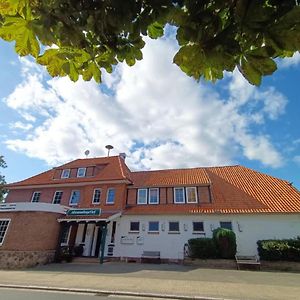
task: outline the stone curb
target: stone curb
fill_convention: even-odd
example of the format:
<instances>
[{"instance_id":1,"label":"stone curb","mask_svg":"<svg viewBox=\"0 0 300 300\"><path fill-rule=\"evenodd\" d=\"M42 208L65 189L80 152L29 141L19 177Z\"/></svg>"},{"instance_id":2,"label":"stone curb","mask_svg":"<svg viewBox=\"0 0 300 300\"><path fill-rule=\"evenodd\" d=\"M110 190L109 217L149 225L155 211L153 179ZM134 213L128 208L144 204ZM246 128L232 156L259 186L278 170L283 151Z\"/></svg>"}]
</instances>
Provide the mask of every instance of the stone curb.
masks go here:
<instances>
[{"instance_id":1,"label":"stone curb","mask_svg":"<svg viewBox=\"0 0 300 300\"><path fill-rule=\"evenodd\" d=\"M74 288L56 287L46 286L24 285L4 284L0 284L0 288L15 289L36 290L43 291L64 292L84 294L91 294L104 295L102 296L109 295L125 296L140 297L159 298L163 299L186 300L233 300L226 298L220 298L200 296L173 295L169 294L146 293L144 292L130 292L124 291L108 290L86 289Z\"/></svg>"}]
</instances>

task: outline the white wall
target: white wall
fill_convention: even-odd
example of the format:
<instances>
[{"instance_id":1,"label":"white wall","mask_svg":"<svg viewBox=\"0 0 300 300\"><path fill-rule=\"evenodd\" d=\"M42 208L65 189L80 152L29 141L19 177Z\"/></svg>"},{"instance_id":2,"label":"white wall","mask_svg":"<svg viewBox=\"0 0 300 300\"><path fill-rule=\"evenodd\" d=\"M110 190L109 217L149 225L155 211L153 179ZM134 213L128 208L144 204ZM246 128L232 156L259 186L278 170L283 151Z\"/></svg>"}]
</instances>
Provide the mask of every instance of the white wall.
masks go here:
<instances>
[{"instance_id":1,"label":"white wall","mask_svg":"<svg viewBox=\"0 0 300 300\"><path fill-rule=\"evenodd\" d=\"M174 215L132 216L126 215L116 220L117 222L114 256L119 257L141 257L143 251L160 251L161 258L178 259L183 259L184 244L191 238L206 237L212 237L212 229L219 227L219 221L232 221L233 229L237 237L237 250L239 254L250 255L257 254L257 240L264 239L271 239L294 238L300 235L300 214L280 214L224 215L209 215ZM192 221L204 221L204 227L205 235L193 234ZM172 234L168 233L168 221L180 221L180 234ZM158 234L148 233L148 221L160 221L160 228ZM140 221L140 233L129 233L130 221ZM126 240L126 244L121 242L122 235Z\"/></svg>"}]
</instances>

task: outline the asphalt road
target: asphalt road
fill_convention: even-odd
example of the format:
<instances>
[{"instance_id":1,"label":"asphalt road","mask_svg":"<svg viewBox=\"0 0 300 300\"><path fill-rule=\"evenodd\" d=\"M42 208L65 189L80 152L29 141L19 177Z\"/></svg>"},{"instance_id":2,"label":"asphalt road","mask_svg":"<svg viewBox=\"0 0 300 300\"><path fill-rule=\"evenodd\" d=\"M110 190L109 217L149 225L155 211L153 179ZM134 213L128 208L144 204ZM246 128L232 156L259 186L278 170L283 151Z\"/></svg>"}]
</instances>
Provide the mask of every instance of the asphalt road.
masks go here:
<instances>
[{"instance_id":1,"label":"asphalt road","mask_svg":"<svg viewBox=\"0 0 300 300\"><path fill-rule=\"evenodd\" d=\"M27 290L0 289L0 300L151 300L152 298L121 296L115 296L111 295L107 296L84 294L69 293L45 291ZM158 298L155 299L158 300Z\"/></svg>"}]
</instances>

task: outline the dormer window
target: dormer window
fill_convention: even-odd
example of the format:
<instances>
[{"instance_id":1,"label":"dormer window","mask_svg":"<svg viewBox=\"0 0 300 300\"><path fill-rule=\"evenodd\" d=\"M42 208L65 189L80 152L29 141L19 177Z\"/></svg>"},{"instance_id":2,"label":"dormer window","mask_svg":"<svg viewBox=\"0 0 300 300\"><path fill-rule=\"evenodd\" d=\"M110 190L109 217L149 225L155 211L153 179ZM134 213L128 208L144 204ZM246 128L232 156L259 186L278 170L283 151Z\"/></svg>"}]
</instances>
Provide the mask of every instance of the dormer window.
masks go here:
<instances>
[{"instance_id":1,"label":"dormer window","mask_svg":"<svg viewBox=\"0 0 300 300\"><path fill-rule=\"evenodd\" d=\"M64 169L61 174L61 178L69 178L70 176L70 169Z\"/></svg>"},{"instance_id":2,"label":"dormer window","mask_svg":"<svg viewBox=\"0 0 300 300\"><path fill-rule=\"evenodd\" d=\"M86 168L78 168L77 173L77 177L85 177L86 173Z\"/></svg>"}]
</instances>

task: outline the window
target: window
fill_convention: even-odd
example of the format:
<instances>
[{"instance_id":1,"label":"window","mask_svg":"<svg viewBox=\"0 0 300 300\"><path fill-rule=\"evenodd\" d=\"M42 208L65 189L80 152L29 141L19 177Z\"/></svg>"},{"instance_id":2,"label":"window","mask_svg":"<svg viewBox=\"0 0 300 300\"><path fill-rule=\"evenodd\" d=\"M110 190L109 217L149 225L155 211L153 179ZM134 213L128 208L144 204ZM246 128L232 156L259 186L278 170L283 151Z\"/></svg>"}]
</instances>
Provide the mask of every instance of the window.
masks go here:
<instances>
[{"instance_id":1,"label":"window","mask_svg":"<svg viewBox=\"0 0 300 300\"><path fill-rule=\"evenodd\" d=\"M151 232L159 232L159 222L157 221L149 221L149 226L148 231Z\"/></svg>"},{"instance_id":2,"label":"window","mask_svg":"<svg viewBox=\"0 0 300 300\"><path fill-rule=\"evenodd\" d=\"M70 234L71 230L71 226L66 226L63 228L61 240L61 244L62 246L64 245L68 245L69 241Z\"/></svg>"},{"instance_id":3,"label":"window","mask_svg":"<svg viewBox=\"0 0 300 300\"><path fill-rule=\"evenodd\" d=\"M187 203L197 203L197 191L196 187L186 187L186 195Z\"/></svg>"},{"instance_id":4,"label":"window","mask_svg":"<svg viewBox=\"0 0 300 300\"><path fill-rule=\"evenodd\" d=\"M99 204L100 202L101 193L101 189L95 189L94 191L92 203L95 204Z\"/></svg>"},{"instance_id":5,"label":"window","mask_svg":"<svg viewBox=\"0 0 300 300\"><path fill-rule=\"evenodd\" d=\"M138 189L138 199L137 203L140 204L147 204L147 189Z\"/></svg>"},{"instance_id":6,"label":"window","mask_svg":"<svg viewBox=\"0 0 300 300\"><path fill-rule=\"evenodd\" d=\"M77 205L79 203L80 197L80 192L79 190L75 190L73 191L72 191L69 203L71 205Z\"/></svg>"},{"instance_id":7,"label":"window","mask_svg":"<svg viewBox=\"0 0 300 300\"><path fill-rule=\"evenodd\" d=\"M70 176L70 169L65 169L62 171L61 178L69 178Z\"/></svg>"},{"instance_id":8,"label":"window","mask_svg":"<svg viewBox=\"0 0 300 300\"><path fill-rule=\"evenodd\" d=\"M157 188L150 188L149 191L149 204L158 204L159 202L159 189Z\"/></svg>"},{"instance_id":9,"label":"window","mask_svg":"<svg viewBox=\"0 0 300 300\"><path fill-rule=\"evenodd\" d=\"M220 223L220 227L226 229L232 230L232 222L230 221L221 221Z\"/></svg>"},{"instance_id":10,"label":"window","mask_svg":"<svg viewBox=\"0 0 300 300\"><path fill-rule=\"evenodd\" d=\"M169 232L177 232L175 233L179 232L179 223L178 221L174 222L172 221L170 222L169 223Z\"/></svg>"},{"instance_id":11,"label":"window","mask_svg":"<svg viewBox=\"0 0 300 300\"><path fill-rule=\"evenodd\" d=\"M32 198L31 202L39 202L41 194L41 192L34 192L32 196Z\"/></svg>"},{"instance_id":12,"label":"window","mask_svg":"<svg viewBox=\"0 0 300 300\"><path fill-rule=\"evenodd\" d=\"M53 200L53 204L60 204L61 202L62 197L63 193L62 191L56 191L54 194Z\"/></svg>"},{"instance_id":13,"label":"window","mask_svg":"<svg viewBox=\"0 0 300 300\"><path fill-rule=\"evenodd\" d=\"M185 201L184 188L174 188L174 202L177 203L185 203Z\"/></svg>"},{"instance_id":14,"label":"window","mask_svg":"<svg viewBox=\"0 0 300 300\"><path fill-rule=\"evenodd\" d=\"M202 222L193 222L193 232L197 233L198 232L204 232L204 223Z\"/></svg>"},{"instance_id":15,"label":"window","mask_svg":"<svg viewBox=\"0 0 300 300\"><path fill-rule=\"evenodd\" d=\"M140 222L136 221L132 221L131 223L130 221L130 232L139 232Z\"/></svg>"},{"instance_id":16,"label":"window","mask_svg":"<svg viewBox=\"0 0 300 300\"><path fill-rule=\"evenodd\" d=\"M3 244L5 237L10 221L9 219L0 219L0 247Z\"/></svg>"},{"instance_id":17,"label":"window","mask_svg":"<svg viewBox=\"0 0 300 300\"><path fill-rule=\"evenodd\" d=\"M109 188L107 192L107 196L106 201L107 204L114 204L115 198L115 189L113 188Z\"/></svg>"},{"instance_id":18,"label":"window","mask_svg":"<svg viewBox=\"0 0 300 300\"><path fill-rule=\"evenodd\" d=\"M85 177L86 172L86 168L78 168L77 173L77 177Z\"/></svg>"}]
</instances>

